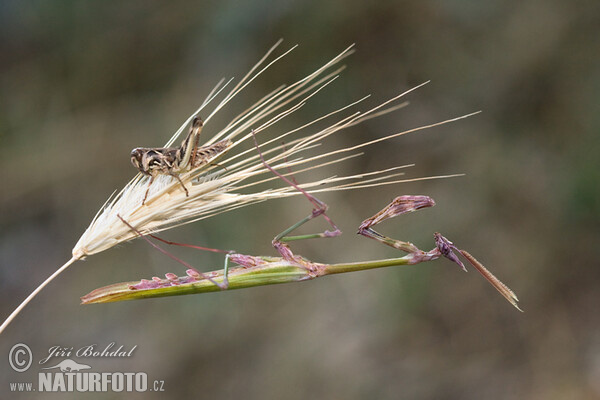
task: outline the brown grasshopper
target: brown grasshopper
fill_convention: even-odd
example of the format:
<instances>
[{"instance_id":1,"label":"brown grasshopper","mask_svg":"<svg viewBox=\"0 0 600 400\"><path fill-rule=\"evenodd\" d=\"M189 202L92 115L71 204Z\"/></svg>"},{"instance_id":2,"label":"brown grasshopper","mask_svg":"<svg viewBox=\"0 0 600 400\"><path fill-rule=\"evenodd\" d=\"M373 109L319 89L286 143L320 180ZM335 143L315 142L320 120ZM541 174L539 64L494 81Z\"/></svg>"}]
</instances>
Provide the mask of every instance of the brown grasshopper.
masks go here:
<instances>
[{"instance_id":1,"label":"brown grasshopper","mask_svg":"<svg viewBox=\"0 0 600 400\"><path fill-rule=\"evenodd\" d=\"M179 147L159 148L136 148L131 151L131 162L142 174L150 176L149 183L142 202L144 204L148 195L150 187L157 175L169 175L177 179L181 185L187 196L189 196L188 190L180 178L178 174L202 167L210 163L216 156L224 154L232 144L231 140L225 139L210 145L202 146L198 146L199 136L204 125L200 117L194 117L190 131Z\"/></svg>"}]
</instances>

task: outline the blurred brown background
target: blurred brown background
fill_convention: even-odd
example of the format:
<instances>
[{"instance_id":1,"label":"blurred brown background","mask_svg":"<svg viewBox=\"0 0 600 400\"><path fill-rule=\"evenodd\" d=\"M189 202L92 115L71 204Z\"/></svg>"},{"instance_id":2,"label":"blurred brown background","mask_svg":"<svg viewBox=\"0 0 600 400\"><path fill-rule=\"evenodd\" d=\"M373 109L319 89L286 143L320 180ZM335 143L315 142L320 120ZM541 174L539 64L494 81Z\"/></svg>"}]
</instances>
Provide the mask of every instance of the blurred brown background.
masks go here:
<instances>
[{"instance_id":1,"label":"blurred brown background","mask_svg":"<svg viewBox=\"0 0 600 400\"><path fill-rule=\"evenodd\" d=\"M353 143L482 109L482 115L368 148L366 156L320 175L352 173L414 162L411 177L464 172L466 177L323 195L345 234L339 239L298 243L294 249L311 259L330 262L396 257L393 250L354 235L357 225L399 194L429 194L437 200L437 207L383 224L380 231L430 249L433 231L439 231L476 256L519 295L524 315L512 308L475 271L465 274L445 260L409 268L392 268L324 278L311 282L213 294L80 307L78 298L98 286L184 270L138 240L75 264L38 296L0 338L1 369L0 397L7 397L10 383L37 379L37 362L52 345L78 348L88 344L139 346L131 359L90 361L96 371L145 371L151 379L164 379L166 392L144 397L192 398L483 399L579 399L600 397L599 187L600 3L554 1L468 2L452 1L208 2L88 2L76 1L0 2L0 171L3 190L0 196L0 310L3 320L29 292L69 258L71 249L109 194L124 185L135 172L128 159L131 147L162 145L197 106L221 77L242 76L278 38L285 38L283 49L299 42L300 48L248 89L248 99L256 99L283 82L291 82L311 72L354 41L357 48L340 80L289 121L298 125L327 110L373 92L373 104L430 78L433 82L409 96L411 106L338 135L337 144ZM168 239L259 254L274 254L269 242L275 234L305 215L310 206L304 199L296 198L257 205L164 233ZM34 352L34 368L21 375L11 370L6 360L11 345L26 342ZM205 271L221 266L221 256L171 249ZM56 394L42 398L84 398L81 394ZM130 394L106 393L96 398L130 398Z\"/></svg>"}]
</instances>

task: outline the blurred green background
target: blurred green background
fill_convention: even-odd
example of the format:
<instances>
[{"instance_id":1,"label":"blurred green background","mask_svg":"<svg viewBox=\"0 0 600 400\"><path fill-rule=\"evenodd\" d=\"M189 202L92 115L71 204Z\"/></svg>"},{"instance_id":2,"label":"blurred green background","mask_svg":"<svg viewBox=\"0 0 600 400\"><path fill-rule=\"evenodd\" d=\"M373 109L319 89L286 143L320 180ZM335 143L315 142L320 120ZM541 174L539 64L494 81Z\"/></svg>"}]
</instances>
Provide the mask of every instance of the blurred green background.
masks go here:
<instances>
[{"instance_id":1,"label":"blurred green background","mask_svg":"<svg viewBox=\"0 0 600 400\"><path fill-rule=\"evenodd\" d=\"M526 313L518 313L473 270L466 275L448 261L328 277L311 282L222 293L80 307L78 298L96 287L184 270L139 240L76 263L37 297L1 336L0 398L8 394L9 382L37 380L38 362L51 346L80 347L88 344L138 346L132 358L90 360L95 371L145 371L151 379L165 380L165 392L144 397L192 398L480 399L484 398L577 399L600 398L600 229L600 111L600 2L531 1L437 1L192 2L34 1L0 2L0 175L3 187L0 196L0 307L3 320L32 289L70 258L71 249L109 194L123 186L135 172L128 159L131 147L162 145L199 104L221 77L242 77L272 44L284 37L283 49L299 42L300 47L246 91L248 101L255 100L279 85L305 76L355 41L357 49L341 78L288 122L296 125L372 92L372 105L430 78L433 82L409 96L410 107L338 134L335 145L351 144L478 110L481 115L368 148L364 157L315 175L346 174L416 162L408 177L466 172L465 177L322 195L345 234L337 239L298 243L293 249L314 261L335 262L395 257L395 251L353 234L361 221L401 194L429 194L438 206L382 225L380 231L431 249L435 230L471 252L516 292ZM307 214L309 203L296 198L260 204L164 233L163 238L256 254L275 254L269 243L275 234ZM5 361L11 345L22 342L31 346L35 364L29 372L17 375ZM220 267L221 256L171 249L204 271ZM56 394L42 398L83 398L80 394ZM105 393L102 398L130 398L131 394ZM316 222L306 233L322 227Z\"/></svg>"}]
</instances>

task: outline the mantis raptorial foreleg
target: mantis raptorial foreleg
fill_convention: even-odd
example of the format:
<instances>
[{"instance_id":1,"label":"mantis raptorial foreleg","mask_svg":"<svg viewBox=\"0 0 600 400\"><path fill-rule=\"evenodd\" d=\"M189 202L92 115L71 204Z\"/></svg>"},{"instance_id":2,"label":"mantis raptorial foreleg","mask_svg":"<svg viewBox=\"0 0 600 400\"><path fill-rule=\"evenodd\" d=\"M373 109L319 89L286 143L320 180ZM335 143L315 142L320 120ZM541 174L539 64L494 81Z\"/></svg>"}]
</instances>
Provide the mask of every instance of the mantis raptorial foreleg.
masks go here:
<instances>
[{"instance_id":1,"label":"mantis raptorial foreleg","mask_svg":"<svg viewBox=\"0 0 600 400\"><path fill-rule=\"evenodd\" d=\"M443 256L456 263L466 272L466 269L463 263L454 251L461 255L488 280L496 290L502 294L513 306L522 311L517 304L517 296L504 284L498 279L467 251L459 249L450 241L439 233L434 233L436 247L428 252L422 251L413 244L409 242L393 239L376 232L372 227L385 220L397 216L435 205L434 200L427 196L417 195L406 195L397 197L383 209L372 217L365 220L361 224L357 233L397 249L399 249L409 254L410 262L412 264L433 260Z\"/></svg>"},{"instance_id":2,"label":"mantis raptorial foreleg","mask_svg":"<svg viewBox=\"0 0 600 400\"><path fill-rule=\"evenodd\" d=\"M424 252L412 243L390 238L379 233L372 227L388 219L404 214L416 211L420 209L435 206L435 201L428 196L420 195L404 195L395 198L393 201L373 216L363 221L360 226L357 233L389 246L403 251L409 254L411 258L411 263L415 264L420 262L433 260L443 256L458 264L466 272L466 268L459 258L454 254L453 249L462 254L462 251L455 247L453 243L437 232L434 235L436 247L430 251Z\"/></svg>"},{"instance_id":3,"label":"mantis raptorial foreleg","mask_svg":"<svg viewBox=\"0 0 600 400\"><path fill-rule=\"evenodd\" d=\"M369 238L376 240L384 244L401 250L408 253L413 253L421 251L416 246L411 243L389 238L373 230L372 227L389 218L418 210L422 208L431 207L435 205L434 200L427 196L413 195L405 195L396 198L384 208L372 217L365 220L360 225L357 233Z\"/></svg>"}]
</instances>

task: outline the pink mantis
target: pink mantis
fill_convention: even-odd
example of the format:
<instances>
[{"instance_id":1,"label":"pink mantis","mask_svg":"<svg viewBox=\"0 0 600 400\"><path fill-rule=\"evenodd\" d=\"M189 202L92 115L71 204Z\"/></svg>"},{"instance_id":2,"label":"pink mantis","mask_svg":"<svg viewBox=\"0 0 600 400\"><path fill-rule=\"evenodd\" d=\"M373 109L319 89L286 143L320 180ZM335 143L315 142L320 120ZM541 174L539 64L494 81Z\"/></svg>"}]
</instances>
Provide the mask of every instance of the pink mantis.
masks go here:
<instances>
[{"instance_id":1,"label":"pink mantis","mask_svg":"<svg viewBox=\"0 0 600 400\"><path fill-rule=\"evenodd\" d=\"M458 255L462 256L490 282L492 286L520 311L516 295L468 252L460 249L439 233L434 233L435 247L429 251L423 251L410 242L390 238L375 231L373 227L388 219L435 205L434 199L424 195L405 195L397 197L380 211L360 224L357 233L407 253L404 257L393 259L340 264L327 264L314 262L292 252L289 243L298 240L317 238L328 238L340 236L342 232L327 214L328 206L314 196L303 189L293 180L279 173L266 162L256 140L253 135L256 148L264 166L281 179L301 192L314 207L310 214L275 237L272 242L280 257L254 256L184 244L169 242L152 235L151 236L166 243L225 253L225 262L223 270L202 273L154 243L123 219L120 219L155 248L186 267L186 276L178 276L172 273L167 273L164 279L155 277L150 280L117 284L95 290L82 298L83 303L95 303L215 291L278 283L301 281L337 273L348 272L397 265L412 265L444 257L457 264L466 272L466 268ZM307 222L318 217L323 217L332 228L320 233L290 236L293 231ZM231 269L230 261L239 266Z\"/></svg>"}]
</instances>

